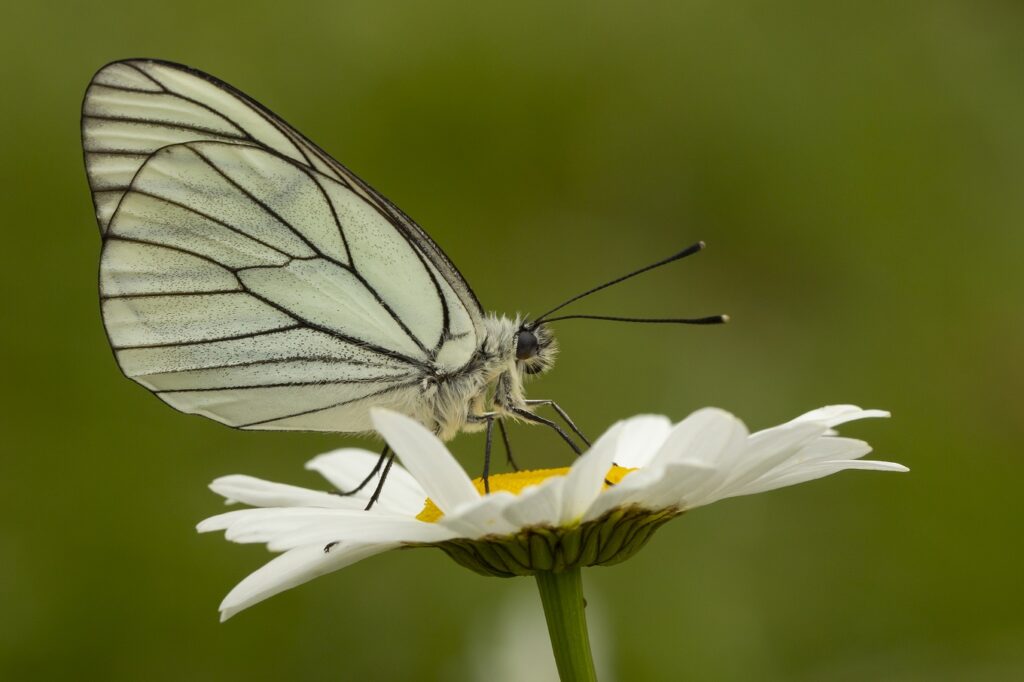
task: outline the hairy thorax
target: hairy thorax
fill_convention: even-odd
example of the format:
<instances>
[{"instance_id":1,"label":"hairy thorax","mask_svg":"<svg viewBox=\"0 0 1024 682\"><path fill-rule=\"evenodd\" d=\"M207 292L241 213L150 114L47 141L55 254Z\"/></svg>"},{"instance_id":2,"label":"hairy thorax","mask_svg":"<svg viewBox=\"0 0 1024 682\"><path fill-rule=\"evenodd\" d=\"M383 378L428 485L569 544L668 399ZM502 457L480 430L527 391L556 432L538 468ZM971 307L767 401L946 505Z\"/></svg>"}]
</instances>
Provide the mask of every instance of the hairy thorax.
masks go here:
<instances>
[{"instance_id":1,"label":"hairy thorax","mask_svg":"<svg viewBox=\"0 0 1024 682\"><path fill-rule=\"evenodd\" d=\"M483 319L484 338L471 362L456 373L423 378L420 421L434 427L441 440L448 440L461 431L477 431L483 429L489 415L518 418L507 409L512 406L527 410L523 393L523 372L516 359L516 334L522 323L518 317L513 319L492 314Z\"/></svg>"}]
</instances>

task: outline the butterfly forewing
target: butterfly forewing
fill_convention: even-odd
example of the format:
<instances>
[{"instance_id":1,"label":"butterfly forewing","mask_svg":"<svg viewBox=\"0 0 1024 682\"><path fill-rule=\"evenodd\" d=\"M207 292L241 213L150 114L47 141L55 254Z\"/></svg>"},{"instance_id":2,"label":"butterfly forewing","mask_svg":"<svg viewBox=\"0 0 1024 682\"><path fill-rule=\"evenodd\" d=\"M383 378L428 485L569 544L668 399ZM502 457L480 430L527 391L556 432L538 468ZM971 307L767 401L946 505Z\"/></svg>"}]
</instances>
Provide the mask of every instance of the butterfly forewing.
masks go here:
<instances>
[{"instance_id":1,"label":"butterfly forewing","mask_svg":"<svg viewBox=\"0 0 1024 682\"><path fill-rule=\"evenodd\" d=\"M195 69L161 60L137 60L118 61L101 69L92 80L83 105L83 144L100 230L104 231L134 173L152 152L169 144L202 140L245 142L266 148L337 180L392 221L426 258L465 308L477 333L481 331L482 310L473 292L443 251L419 226L387 199L266 108L228 84Z\"/></svg>"},{"instance_id":2,"label":"butterfly forewing","mask_svg":"<svg viewBox=\"0 0 1024 682\"><path fill-rule=\"evenodd\" d=\"M392 204L271 113L236 90L204 74L168 63L137 60L108 65L94 77L83 107L83 141L89 178L104 239L100 278L104 321L122 371L177 408L245 428L353 431L369 429L368 408L374 405L401 406L415 400L424 376L457 371L468 363L478 347L482 317L471 290L435 243Z\"/></svg>"}]
</instances>

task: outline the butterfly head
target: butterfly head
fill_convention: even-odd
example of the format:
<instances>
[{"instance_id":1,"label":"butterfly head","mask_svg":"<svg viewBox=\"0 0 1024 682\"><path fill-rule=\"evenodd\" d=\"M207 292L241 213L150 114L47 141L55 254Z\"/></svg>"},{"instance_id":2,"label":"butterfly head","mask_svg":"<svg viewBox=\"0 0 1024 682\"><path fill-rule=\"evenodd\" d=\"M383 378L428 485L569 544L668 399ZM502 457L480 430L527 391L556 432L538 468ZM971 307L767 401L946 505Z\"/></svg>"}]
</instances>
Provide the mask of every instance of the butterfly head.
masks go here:
<instances>
[{"instance_id":1,"label":"butterfly head","mask_svg":"<svg viewBox=\"0 0 1024 682\"><path fill-rule=\"evenodd\" d=\"M552 367L557 353L557 344L551 331L545 325L534 325L525 320L520 324L515 336L515 354L518 368L527 374L532 375L543 373Z\"/></svg>"}]
</instances>

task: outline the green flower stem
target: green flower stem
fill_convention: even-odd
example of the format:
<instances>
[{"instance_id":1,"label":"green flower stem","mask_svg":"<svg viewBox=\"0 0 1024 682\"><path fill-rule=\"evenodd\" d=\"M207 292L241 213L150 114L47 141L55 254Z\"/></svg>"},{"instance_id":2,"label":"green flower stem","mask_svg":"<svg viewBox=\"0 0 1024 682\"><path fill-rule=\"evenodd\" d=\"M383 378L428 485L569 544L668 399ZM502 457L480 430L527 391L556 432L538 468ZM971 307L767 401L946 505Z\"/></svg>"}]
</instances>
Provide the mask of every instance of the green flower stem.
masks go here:
<instances>
[{"instance_id":1,"label":"green flower stem","mask_svg":"<svg viewBox=\"0 0 1024 682\"><path fill-rule=\"evenodd\" d=\"M596 678L585 615L585 608L580 567L560 572L540 571L535 574L546 618L553 651L560 677L563 682L596 682Z\"/></svg>"}]
</instances>

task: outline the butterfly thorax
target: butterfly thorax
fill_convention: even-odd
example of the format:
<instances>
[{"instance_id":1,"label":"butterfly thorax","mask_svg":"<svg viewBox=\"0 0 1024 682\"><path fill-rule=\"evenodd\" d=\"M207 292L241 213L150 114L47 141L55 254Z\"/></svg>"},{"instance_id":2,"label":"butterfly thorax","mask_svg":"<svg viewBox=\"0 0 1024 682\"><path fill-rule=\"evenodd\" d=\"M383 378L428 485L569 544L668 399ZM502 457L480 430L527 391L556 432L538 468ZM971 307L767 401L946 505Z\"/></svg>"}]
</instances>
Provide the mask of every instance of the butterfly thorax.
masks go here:
<instances>
[{"instance_id":1,"label":"butterfly thorax","mask_svg":"<svg viewBox=\"0 0 1024 682\"><path fill-rule=\"evenodd\" d=\"M521 317L510 318L491 314L483 318L483 337L477 352L468 364L457 372L442 376L425 378L423 386L425 400L421 403L429 413L420 415L421 421L434 426L442 440L448 440L461 431L476 431L484 429L488 414L520 420L514 409L529 411L524 392L524 382L527 376L541 373L552 367L558 347L551 333L544 326L532 330ZM535 347L528 349L519 348L521 339L532 336L536 341Z\"/></svg>"}]
</instances>

